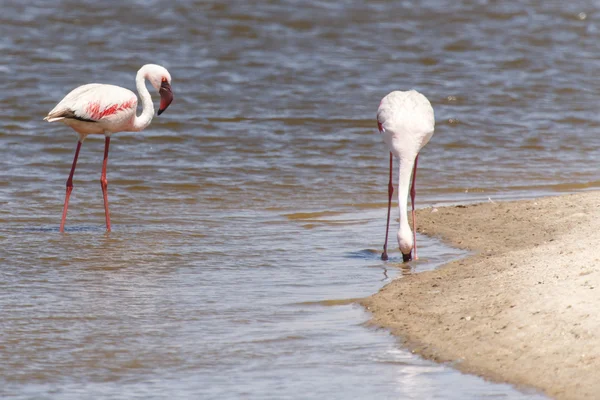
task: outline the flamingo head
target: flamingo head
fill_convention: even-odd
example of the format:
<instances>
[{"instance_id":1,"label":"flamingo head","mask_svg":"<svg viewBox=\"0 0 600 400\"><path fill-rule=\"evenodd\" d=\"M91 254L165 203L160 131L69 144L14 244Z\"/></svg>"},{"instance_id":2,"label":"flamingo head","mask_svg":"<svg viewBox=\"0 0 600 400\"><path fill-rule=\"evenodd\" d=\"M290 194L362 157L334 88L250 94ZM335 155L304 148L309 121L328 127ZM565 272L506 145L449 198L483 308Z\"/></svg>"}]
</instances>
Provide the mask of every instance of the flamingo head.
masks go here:
<instances>
[{"instance_id":1,"label":"flamingo head","mask_svg":"<svg viewBox=\"0 0 600 400\"><path fill-rule=\"evenodd\" d=\"M397 236L398 240L399 248L402 254L404 263L412 260L413 237L410 231L406 235L405 231L399 231Z\"/></svg>"},{"instance_id":2,"label":"flamingo head","mask_svg":"<svg viewBox=\"0 0 600 400\"><path fill-rule=\"evenodd\" d=\"M146 69L146 77L154 88L159 92L161 98L159 108L157 114L161 115L171 103L173 100L173 95L171 87L171 77L167 69L159 65L153 64L148 64L142 67Z\"/></svg>"}]
</instances>

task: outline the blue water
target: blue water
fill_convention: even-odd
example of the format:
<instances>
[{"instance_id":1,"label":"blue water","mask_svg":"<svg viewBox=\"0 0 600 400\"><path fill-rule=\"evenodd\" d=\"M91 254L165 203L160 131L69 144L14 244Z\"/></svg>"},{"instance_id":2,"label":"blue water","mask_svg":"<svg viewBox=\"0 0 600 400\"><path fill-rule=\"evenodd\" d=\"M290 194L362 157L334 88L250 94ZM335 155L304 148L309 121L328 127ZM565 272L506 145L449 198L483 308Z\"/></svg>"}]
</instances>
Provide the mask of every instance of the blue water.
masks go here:
<instances>
[{"instance_id":1,"label":"blue water","mask_svg":"<svg viewBox=\"0 0 600 400\"><path fill-rule=\"evenodd\" d=\"M272 398L529 399L537 397L506 385L492 383L420 359L404 351L395 337L366 325L370 315L348 300L370 295L392 279L437 266L462 253L420 236L422 261L404 267L396 250L387 264L379 259L385 224L387 150L376 131L375 112L381 98L391 90L415 88L429 96L436 113L436 133L419 158L418 206L525 197L600 188L598 114L600 32L595 18L599 6L580 1L566 3L462 1L374 2L363 4L318 1L244 2L165 2L5 1L0 18L1 82L0 171L0 397L28 398ZM41 121L48 111L73 87L92 82L110 83L134 89L134 75L141 65L151 62L166 66L173 77L174 102L145 132L114 135L107 170L113 229L107 236L99 181L103 150L102 138L87 138L80 153L65 235L58 233L66 180L75 150L75 135L65 126Z\"/></svg>"}]
</instances>

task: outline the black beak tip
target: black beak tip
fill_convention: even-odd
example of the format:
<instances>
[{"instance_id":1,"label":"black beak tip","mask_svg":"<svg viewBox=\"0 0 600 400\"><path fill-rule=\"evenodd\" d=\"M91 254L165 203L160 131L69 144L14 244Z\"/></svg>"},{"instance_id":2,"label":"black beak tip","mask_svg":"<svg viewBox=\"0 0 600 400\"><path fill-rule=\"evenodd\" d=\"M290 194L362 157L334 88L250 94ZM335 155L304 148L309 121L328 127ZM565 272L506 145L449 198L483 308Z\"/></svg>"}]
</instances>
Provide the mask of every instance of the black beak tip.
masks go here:
<instances>
[{"instance_id":1,"label":"black beak tip","mask_svg":"<svg viewBox=\"0 0 600 400\"><path fill-rule=\"evenodd\" d=\"M164 112L164 109L159 109L157 113L158 117L159 116Z\"/></svg>"},{"instance_id":2,"label":"black beak tip","mask_svg":"<svg viewBox=\"0 0 600 400\"><path fill-rule=\"evenodd\" d=\"M408 254L402 254L403 260L403 262L408 262L412 260L412 252Z\"/></svg>"}]
</instances>

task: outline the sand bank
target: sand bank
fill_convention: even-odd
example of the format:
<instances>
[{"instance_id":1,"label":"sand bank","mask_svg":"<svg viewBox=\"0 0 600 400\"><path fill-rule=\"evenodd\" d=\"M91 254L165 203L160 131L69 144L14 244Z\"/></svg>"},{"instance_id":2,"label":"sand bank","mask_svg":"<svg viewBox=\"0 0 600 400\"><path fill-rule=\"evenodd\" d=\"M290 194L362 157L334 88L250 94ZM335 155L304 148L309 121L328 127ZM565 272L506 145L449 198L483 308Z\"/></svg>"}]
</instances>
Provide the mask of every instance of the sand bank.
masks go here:
<instances>
[{"instance_id":1,"label":"sand bank","mask_svg":"<svg viewBox=\"0 0 600 400\"><path fill-rule=\"evenodd\" d=\"M440 237L450 245L474 251L471 256L448 264L438 270L405 276L392 282L376 294L364 300L363 304L373 313L373 323L389 329L401 338L403 345L426 357L440 362L455 361L458 369L493 379L537 388L557 399L600 399L600 192L585 193L534 200L422 209L418 213L418 226L421 233Z\"/></svg>"}]
</instances>

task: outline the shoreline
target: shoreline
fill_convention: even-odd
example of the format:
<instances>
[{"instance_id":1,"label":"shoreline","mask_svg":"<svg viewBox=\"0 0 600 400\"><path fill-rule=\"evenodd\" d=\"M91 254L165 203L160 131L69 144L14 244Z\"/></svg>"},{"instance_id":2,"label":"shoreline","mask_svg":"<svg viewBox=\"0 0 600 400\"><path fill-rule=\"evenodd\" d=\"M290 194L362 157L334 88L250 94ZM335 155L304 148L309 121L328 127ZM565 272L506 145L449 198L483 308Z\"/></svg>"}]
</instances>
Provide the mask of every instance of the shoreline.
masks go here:
<instances>
[{"instance_id":1,"label":"shoreline","mask_svg":"<svg viewBox=\"0 0 600 400\"><path fill-rule=\"evenodd\" d=\"M537 389L555 399L594 399L600 392L600 280L600 192L583 192L537 199L426 208L417 210L418 232L436 237L453 246L471 251L466 257L449 263L437 269L395 279L375 294L360 301L372 314L371 324L388 329L402 340L402 345L426 358L439 362L452 362L454 367L489 379Z\"/></svg>"}]
</instances>

